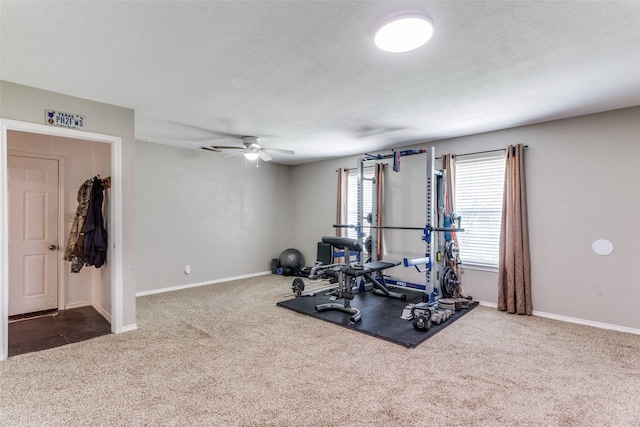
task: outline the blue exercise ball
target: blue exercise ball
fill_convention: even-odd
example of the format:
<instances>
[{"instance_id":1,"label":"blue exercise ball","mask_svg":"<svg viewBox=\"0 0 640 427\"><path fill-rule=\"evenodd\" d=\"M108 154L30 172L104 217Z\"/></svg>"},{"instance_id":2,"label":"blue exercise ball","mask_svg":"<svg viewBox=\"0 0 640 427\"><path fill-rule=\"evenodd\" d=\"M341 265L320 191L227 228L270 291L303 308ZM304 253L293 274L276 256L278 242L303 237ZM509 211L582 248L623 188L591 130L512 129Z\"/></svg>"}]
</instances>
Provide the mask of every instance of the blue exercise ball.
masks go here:
<instances>
[{"instance_id":1,"label":"blue exercise ball","mask_svg":"<svg viewBox=\"0 0 640 427\"><path fill-rule=\"evenodd\" d=\"M283 270L288 272L295 273L297 272L304 266L305 262L304 258L302 254L299 250L293 248L290 248L283 250L279 257L279 263Z\"/></svg>"}]
</instances>

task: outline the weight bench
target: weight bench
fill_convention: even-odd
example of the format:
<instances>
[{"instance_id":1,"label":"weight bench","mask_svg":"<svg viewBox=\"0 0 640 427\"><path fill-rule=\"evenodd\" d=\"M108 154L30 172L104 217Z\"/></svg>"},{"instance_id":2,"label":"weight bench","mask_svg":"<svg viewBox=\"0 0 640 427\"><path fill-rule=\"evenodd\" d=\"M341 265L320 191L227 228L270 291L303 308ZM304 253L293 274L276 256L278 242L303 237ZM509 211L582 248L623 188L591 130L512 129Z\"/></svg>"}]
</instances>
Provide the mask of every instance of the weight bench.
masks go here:
<instances>
[{"instance_id":1,"label":"weight bench","mask_svg":"<svg viewBox=\"0 0 640 427\"><path fill-rule=\"evenodd\" d=\"M361 320L361 314L359 309L350 306L350 300L354 298L353 288L357 278L362 277L374 285L374 294L397 298L402 300L406 300L406 295L395 292L391 292L385 285L383 276L380 276L382 282L375 278L374 274L383 270L389 268L399 265L401 262L389 261L377 261L353 266L349 265L350 251L356 251L361 252L363 249L362 245L358 240L349 238L325 236L322 241L331 245L338 249L344 250L347 263L338 267L325 271L325 274L337 278L338 287L334 293L335 297L343 299L343 304L337 303L328 303L316 305L314 309L318 312L332 310L336 310L351 314L350 323L355 324Z\"/></svg>"}]
</instances>

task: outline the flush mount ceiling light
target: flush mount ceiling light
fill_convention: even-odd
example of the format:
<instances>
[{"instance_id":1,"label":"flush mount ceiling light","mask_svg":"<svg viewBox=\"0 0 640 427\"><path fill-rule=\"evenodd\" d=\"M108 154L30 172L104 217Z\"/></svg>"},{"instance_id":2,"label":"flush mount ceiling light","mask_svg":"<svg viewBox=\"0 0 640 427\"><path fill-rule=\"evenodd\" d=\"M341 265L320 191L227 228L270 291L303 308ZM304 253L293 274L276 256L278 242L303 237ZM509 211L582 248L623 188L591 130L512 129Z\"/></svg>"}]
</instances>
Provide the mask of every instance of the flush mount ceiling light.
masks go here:
<instances>
[{"instance_id":1,"label":"flush mount ceiling light","mask_svg":"<svg viewBox=\"0 0 640 427\"><path fill-rule=\"evenodd\" d=\"M433 33L433 22L429 17L423 14L402 14L385 21L380 25L376 31L374 39L376 46L382 50L388 52L397 53L411 51L425 44L431 37Z\"/></svg>"},{"instance_id":2,"label":"flush mount ceiling light","mask_svg":"<svg viewBox=\"0 0 640 427\"><path fill-rule=\"evenodd\" d=\"M248 160L252 161L257 159L259 157L259 153L255 151L249 151L244 153L244 157Z\"/></svg>"}]
</instances>

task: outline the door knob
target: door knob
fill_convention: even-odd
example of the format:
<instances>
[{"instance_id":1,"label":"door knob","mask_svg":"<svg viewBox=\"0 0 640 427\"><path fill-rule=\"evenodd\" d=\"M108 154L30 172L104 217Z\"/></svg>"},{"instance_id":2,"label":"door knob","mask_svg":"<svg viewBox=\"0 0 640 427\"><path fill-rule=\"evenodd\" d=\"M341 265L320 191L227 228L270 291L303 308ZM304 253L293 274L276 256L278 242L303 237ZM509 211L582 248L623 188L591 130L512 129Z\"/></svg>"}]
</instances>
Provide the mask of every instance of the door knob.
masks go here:
<instances>
[{"instance_id":1,"label":"door knob","mask_svg":"<svg viewBox=\"0 0 640 427\"><path fill-rule=\"evenodd\" d=\"M52 244L53 245L49 245L48 248L50 250L56 250L57 248L57 246Z\"/></svg>"}]
</instances>

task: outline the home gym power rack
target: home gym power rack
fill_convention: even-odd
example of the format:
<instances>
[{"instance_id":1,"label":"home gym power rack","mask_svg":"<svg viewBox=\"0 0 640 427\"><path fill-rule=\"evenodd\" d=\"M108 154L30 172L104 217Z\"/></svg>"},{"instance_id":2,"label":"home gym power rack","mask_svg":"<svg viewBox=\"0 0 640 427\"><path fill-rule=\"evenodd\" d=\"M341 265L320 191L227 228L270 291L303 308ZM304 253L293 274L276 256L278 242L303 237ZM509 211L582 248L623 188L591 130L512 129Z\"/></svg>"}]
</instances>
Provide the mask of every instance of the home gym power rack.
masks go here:
<instances>
[{"instance_id":1,"label":"home gym power rack","mask_svg":"<svg viewBox=\"0 0 640 427\"><path fill-rule=\"evenodd\" d=\"M421 258L409 259L404 257L403 262L405 267L413 266L420 272L425 274L425 284L416 284L385 277L386 283L392 286L416 290L423 293L422 299L424 303L432 304L436 302L442 294L439 284L434 279L434 268L440 260L434 258L434 254L437 254L434 236L435 232L463 232L464 228L440 227L433 226L436 222L436 208L437 180L439 176L443 180L443 171L435 169L435 147L425 149L413 150L395 151L391 154L381 155L365 154L358 159L358 184L357 225L333 224L333 228L350 228L355 229L358 241L362 244L366 234L363 229L375 230L380 229L411 230L419 230L423 232L422 239L425 243L425 256ZM378 220L376 178L365 178L364 173L365 163L374 162L394 158L394 171L400 171L399 160L401 156L419 155L417 154L426 154L426 223L425 227L376 226ZM364 197L364 180L371 180L373 184L372 204L373 208L371 213L365 216L363 203ZM370 232L371 246L370 256L372 261L378 261L377 256L377 233ZM366 218L370 225L363 225ZM457 282L457 278L451 279Z\"/></svg>"}]
</instances>

